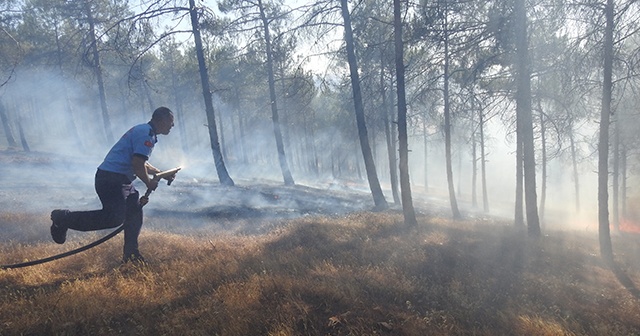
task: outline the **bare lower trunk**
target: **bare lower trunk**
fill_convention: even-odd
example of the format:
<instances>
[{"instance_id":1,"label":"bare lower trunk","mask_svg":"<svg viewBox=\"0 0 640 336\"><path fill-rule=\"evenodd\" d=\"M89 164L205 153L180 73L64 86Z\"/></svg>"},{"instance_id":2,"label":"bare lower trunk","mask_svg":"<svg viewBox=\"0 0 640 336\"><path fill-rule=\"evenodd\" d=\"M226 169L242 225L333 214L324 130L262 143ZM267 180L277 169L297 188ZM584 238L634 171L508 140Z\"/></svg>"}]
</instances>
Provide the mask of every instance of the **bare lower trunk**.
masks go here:
<instances>
[{"instance_id":1,"label":"bare lower trunk","mask_svg":"<svg viewBox=\"0 0 640 336\"><path fill-rule=\"evenodd\" d=\"M5 136L7 140L8 146L12 148L17 147L17 143L13 135L10 125L9 119L3 104L0 101L0 120L2 123Z\"/></svg>"},{"instance_id":2,"label":"bare lower trunk","mask_svg":"<svg viewBox=\"0 0 640 336\"><path fill-rule=\"evenodd\" d=\"M570 123L569 136L570 142L571 154L573 173L573 177L575 197L575 202L576 212L580 212L580 194L579 181L578 168L576 148L574 137L573 126L573 122Z\"/></svg>"},{"instance_id":3,"label":"bare lower trunk","mask_svg":"<svg viewBox=\"0 0 640 336\"><path fill-rule=\"evenodd\" d=\"M200 77L201 81L206 112L211 146L218 177L221 184L233 187L234 183L227 171L222 154L218 137L215 114L213 106L209 81L199 27L196 7L195 6L195 0L189 0L190 10L190 16L196 48L196 55L198 60Z\"/></svg>"},{"instance_id":4,"label":"bare lower trunk","mask_svg":"<svg viewBox=\"0 0 640 336\"><path fill-rule=\"evenodd\" d=\"M400 0L394 0L394 23L395 57L396 67L397 87L399 150L400 162L399 162L401 193L403 212L405 225L412 226L418 225L413 205L410 185L410 181L408 161L408 144L407 121L407 110L405 92L405 84L403 55L402 28Z\"/></svg>"},{"instance_id":5,"label":"bare lower trunk","mask_svg":"<svg viewBox=\"0 0 640 336\"><path fill-rule=\"evenodd\" d=\"M399 204L401 203L398 191L398 173L397 169L398 165L396 151L395 132L391 132L394 127L389 117L393 110L389 106L389 102L387 96L387 92L385 89L385 81L384 74L385 76L384 53L381 53L381 65L380 79L381 95L383 102L382 107L382 111L384 122L385 140L386 138L390 177L390 181L394 203Z\"/></svg>"},{"instance_id":6,"label":"bare lower trunk","mask_svg":"<svg viewBox=\"0 0 640 336\"><path fill-rule=\"evenodd\" d=\"M620 197L621 209L621 215L623 219L627 217L627 152L626 145L622 144L622 147L620 157L621 179L621 193Z\"/></svg>"},{"instance_id":7,"label":"bare lower trunk","mask_svg":"<svg viewBox=\"0 0 640 336\"><path fill-rule=\"evenodd\" d=\"M619 210L619 165L620 159L619 155L620 141L620 126L617 118L614 122L614 134L612 156L613 169L612 174L612 188L613 198L612 202L613 222L613 227L615 231L620 231Z\"/></svg>"},{"instance_id":8,"label":"bare lower trunk","mask_svg":"<svg viewBox=\"0 0 640 336\"><path fill-rule=\"evenodd\" d=\"M388 205L381 188L377 174L368 137L366 125L357 64L353 39L350 14L348 8L347 0L341 0L341 10L344 22L344 36L346 44L347 55L350 72L357 126L361 149L364 159L365 167L369 184L375 204L375 208L380 210L388 208Z\"/></svg>"},{"instance_id":9,"label":"bare lower trunk","mask_svg":"<svg viewBox=\"0 0 640 336\"><path fill-rule=\"evenodd\" d=\"M427 118L427 113L425 109L424 118L423 122L422 120L423 136L423 144L424 154L423 152L424 168L423 172L424 174L424 188L425 192L429 193L429 187L428 180L429 182L428 173L429 173L428 168L428 143Z\"/></svg>"},{"instance_id":10,"label":"bare lower trunk","mask_svg":"<svg viewBox=\"0 0 640 336\"><path fill-rule=\"evenodd\" d=\"M517 81L516 104L517 116L522 136L523 169L524 183L524 192L526 212L527 228L530 236L537 237L540 235L540 224L538 214L535 169L536 170L531 99L530 66L528 52L527 20L526 9L524 0L516 0L514 8L516 19L516 57Z\"/></svg>"},{"instance_id":11,"label":"bare lower trunk","mask_svg":"<svg viewBox=\"0 0 640 336\"><path fill-rule=\"evenodd\" d=\"M479 114L479 119L480 141L480 148L481 170L482 182L483 204L483 212L489 212L489 204L487 187L486 174L486 159L485 150L484 127L484 115L481 108Z\"/></svg>"},{"instance_id":12,"label":"bare lower trunk","mask_svg":"<svg viewBox=\"0 0 640 336\"><path fill-rule=\"evenodd\" d=\"M89 32L90 46L93 57L93 66L98 86L100 103L101 107L104 128L107 140L109 143L113 143L114 139L111 127L109 112L106 95L106 90L104 82L100 56L98 49L95 28L95 23L89 1L85 1L85 8L90 31Z\"/></svg>"},{"instance_id":13,"label":"bare lower trunk","mask_svg":"<svg viewBox=\"0 0 640 336\"><path fill-rule=\"evenodd\" d=\"M22 124L22 118L18 116L17 121L19 132L20 139L22 147L25 152L30 152L30 148L28 144L24 130Z\"/></svg>"},{"instance_id":14,"label":"bare lower trunk","mask_svg":"<svg viewBox=\"0 0 640 336\"><path fill-rule=\"evenodd\" d=\"M542 167L540 204L539 211L540 221L544 223L543 218L544 218L546 198L547 176L547 164L546 141L546 128L544 115L540 101L538 99L538 105L539 109L541 145L541 169Z\"/></svg>"},{"instance_id":15,"label":"bare lower trunk","mask_svg":"<svg viewBox=\"0 0 640 336\"><path fill-rule=\"evenodd\" d=\"M472 124L472 129L473 129L471 137L472 157L472 179L471 183L472 189L472 207L476 209L478 204L477 199L477 175L478 169L477 160L478 162L477 153L477 144L476 137L475 122L473 114L473 107L471 108L472 114L471 122Z\"/></svg>"},{"instance_id":16,"label":"bare lower trunk","mask_svg":"<svg viewBox=\"0 0 640 336\"><path fill-rule=\"evenodd\" d=\"M613 41L614 17L614 7L613 0L607 0L605 8L605 14L606 22L604 48L603 79L603 89L599 130L598 159L598 208L599 238L601 255L605 260L610 261L613 259L613 254L610 234L608 206L608 170L609 148L609 132L612 92Z\"/></svg>"},{"instance_id":17,"label":"bare lower trunk","mask_svg":"<svg viewBox=\"0 0 640 336\"><path fill-rule=\"evenodd\" d=\"M449 196L450 205L453 219L458 219L462 217L458 207L455 191L453 177L452 160L451 119L449 95L449 53L448 30L448 22L446 19L446 12L445 15L445 20L443 24L444 36L444 98L444 122L445 144L445 149L446 171Z\"/></svg>"},{"instance_id":18,"label":"bare lower trunk","mask_svg":"<svg viewBox=\"0 0 640 336\"><path fill-rule=\"evenodd\" d=\"M275 83L273 67L273 62L270 32L267 18L265 14L264 7L261 0L258 0L258 3L264 31L265 44L267 60L267 67L270 103L272 114L272 119L279 162L285 185L293 185L294 181L290 170L285 151L281 126L279 118L275 88Z\"/></svg>"}]
</instances>

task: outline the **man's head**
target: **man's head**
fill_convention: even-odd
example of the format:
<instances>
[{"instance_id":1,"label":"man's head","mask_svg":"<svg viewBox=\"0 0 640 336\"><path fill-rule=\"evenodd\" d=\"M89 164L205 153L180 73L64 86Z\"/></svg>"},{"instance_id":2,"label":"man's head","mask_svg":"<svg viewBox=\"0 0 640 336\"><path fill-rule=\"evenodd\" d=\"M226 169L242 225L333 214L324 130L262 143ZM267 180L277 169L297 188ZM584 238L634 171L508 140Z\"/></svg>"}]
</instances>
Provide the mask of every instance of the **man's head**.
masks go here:
<instances>
[{"instance_id":1,"label":"man's head","mask_svg":"<svg viewBox=\"0 0 640 336\"><path fill-rule=\"evenodd\" d=\"M174 125L174 117L172 112L169 108L165 107L158 107L153 113L151 120L152 125L157 133L165 135L169 134L170 130Z\"/></svg>"}]
</instances>

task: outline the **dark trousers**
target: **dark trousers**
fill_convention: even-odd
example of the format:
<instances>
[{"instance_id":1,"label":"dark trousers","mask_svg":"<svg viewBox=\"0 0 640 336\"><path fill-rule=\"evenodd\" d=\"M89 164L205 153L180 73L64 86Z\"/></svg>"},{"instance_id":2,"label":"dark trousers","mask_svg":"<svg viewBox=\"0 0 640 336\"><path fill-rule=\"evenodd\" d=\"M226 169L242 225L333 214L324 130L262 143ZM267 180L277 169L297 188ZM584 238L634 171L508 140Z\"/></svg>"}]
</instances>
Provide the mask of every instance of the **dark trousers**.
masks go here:
<instances>
[{"instance_id":1,"label":"dark trousers","mask_svg":"<svg viewBox=\"0 0 640 336\"><path fill-rule=\"evenodd\" d=\"M70 212L65 218L64 224L70 229L81 231L91 231L118 227L120 224L124 223L124 254L127 255L139 253L138 248L138 238L141 228L143 220L143 215L142 208L139 203L139 194L133 187L128 178L124 175L105 171L98 169L95 176L95 189L102 204L102 210L84 211L76 211Z\"/></svg>"}]
</instances>

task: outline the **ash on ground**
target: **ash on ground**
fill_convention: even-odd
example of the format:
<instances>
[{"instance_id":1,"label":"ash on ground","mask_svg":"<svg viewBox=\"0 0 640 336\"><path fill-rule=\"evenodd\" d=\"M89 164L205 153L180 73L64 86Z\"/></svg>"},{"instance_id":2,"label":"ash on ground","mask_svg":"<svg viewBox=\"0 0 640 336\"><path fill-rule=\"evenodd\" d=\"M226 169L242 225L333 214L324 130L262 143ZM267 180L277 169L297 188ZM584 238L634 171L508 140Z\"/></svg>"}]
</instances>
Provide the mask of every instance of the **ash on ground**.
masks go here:
<instances>
[{"instance_id":1,"label":"ash on ground","mask_svg":"<svg viewBox=\"0 0 640 336\"><path fill-rule=\"evenodd\" d=\"M370 194L358 190L338 189L331 187L312 187L298 184L289 187L274 181L238 181L234 187L224 186L212 181L208 182L179 182L152 195L153 206L145 207L145 214L151 217L163 218L162 222L173 223L161 229L179 233L196 230L202 230L213 227L234 233L245 234L264 233L283 223L283 220L307 216L340 216L359 211L370 211L373 207L373 201Z\"/></svg>"}]
</instances>

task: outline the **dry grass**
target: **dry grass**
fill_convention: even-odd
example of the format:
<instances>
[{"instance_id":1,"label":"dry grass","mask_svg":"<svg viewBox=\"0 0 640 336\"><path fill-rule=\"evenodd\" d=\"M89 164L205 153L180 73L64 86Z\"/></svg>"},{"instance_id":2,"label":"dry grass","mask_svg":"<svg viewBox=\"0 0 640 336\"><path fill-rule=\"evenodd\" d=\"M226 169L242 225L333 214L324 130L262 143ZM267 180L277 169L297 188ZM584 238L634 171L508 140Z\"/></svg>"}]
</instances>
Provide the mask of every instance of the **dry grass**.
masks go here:
<instances>
[{"instance_id":1,"label":"dry grass","mask_svg":"<svg viewBox=\"0 0 640 336\"><path fill-rule=\"evenodd\" d=\"M179 224L163 218L146 218L153 223L143 231L140 245L150 263L141 267L119 265L122 240L121 236L82 254L46 264L28 268L0 271L0 335L114 335L480 335L640 335L640 304L633 283L640 283L637 237L615 237L614 245L617 251L618 272L613 272L598 259L597 236L593 233L553 233L536 241L527 240L521 232L503 223L454 222L435 216L422 215L416 228L404 229L400 213L358 213L338 218L310 217L280 221L271 232L244 236L198 231L197 236L180 235L157 228ZM0 216L0 230L11 229L15 237L1 242L2 264L51 255L76 246L73 242L60 246L33 237L46 237L48 227L33 228L26 223L46 222L46 218L3 212ZM25 227L26 236L19 238L15 225ZM626 288L618 279L626 275ZM76 241L92 239L86 234Z\"/></svg>"}]
</instances>

